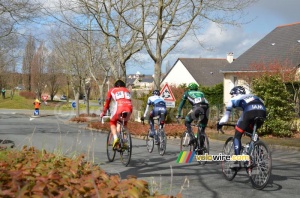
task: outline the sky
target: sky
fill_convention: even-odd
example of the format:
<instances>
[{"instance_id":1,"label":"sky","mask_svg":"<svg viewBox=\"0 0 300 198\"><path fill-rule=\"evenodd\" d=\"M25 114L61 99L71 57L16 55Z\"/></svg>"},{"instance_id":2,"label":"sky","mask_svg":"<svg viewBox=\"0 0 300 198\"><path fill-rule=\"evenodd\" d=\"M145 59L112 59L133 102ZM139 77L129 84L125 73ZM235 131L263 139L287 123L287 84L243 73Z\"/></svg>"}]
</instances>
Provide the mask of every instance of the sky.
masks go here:
<instances>
[{"instance_id":1,"label":"sky","mask_svg":"<svg viewBox=\"0 0 300 198\"><path fill-rule=\"evenodd\" d=\"M178 58L226 58L228 52L233 52L235 58L237 58L252 46L278 26L299 22L300 22L300 14L299 10L300 4L300 0L259 0L259 1L247 9L248 15L248 19L253 19L251 23L244 24L239 27L228 27L225 29L221 29L213 24L209 24L203 35L199 38L209 42L209 44L213 49L213 51L209 51L202 48L193 41L186 38L175 48L180 50L175 50L168 55L163 62L162 69L163 74L166 70L166 65L173 66ZM134 74L138 72L149 75L154 74L154 63L149 58L143 66L127 67L127 74Z\"/></svg>"}]
</instances>

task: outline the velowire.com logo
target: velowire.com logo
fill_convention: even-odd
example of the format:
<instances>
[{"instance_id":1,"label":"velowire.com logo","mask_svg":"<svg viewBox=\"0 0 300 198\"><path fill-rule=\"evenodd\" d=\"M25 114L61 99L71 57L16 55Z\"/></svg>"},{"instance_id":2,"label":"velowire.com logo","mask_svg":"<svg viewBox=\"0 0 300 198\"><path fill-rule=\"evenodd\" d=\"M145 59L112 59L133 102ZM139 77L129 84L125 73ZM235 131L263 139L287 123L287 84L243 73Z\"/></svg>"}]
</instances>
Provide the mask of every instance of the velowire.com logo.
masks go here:
<instances>
[{"instance_id":1,"label":"velowire.com logo","mask_svg":"<svg viewBox=\"0 0 300 198\"><path fill-rule=\"evenodd\" d=\"M217 155L210 155L206 153L203 155L196 155L196 152L194 151L181 151L178 157L176 162L179 163L190 163L194 160L192 159L196 159L196 161L249 161L250 159L249 155L235 155L229 156L231 155L225 155L221 153L220 153Z\"/></svg>"}]
</instances>

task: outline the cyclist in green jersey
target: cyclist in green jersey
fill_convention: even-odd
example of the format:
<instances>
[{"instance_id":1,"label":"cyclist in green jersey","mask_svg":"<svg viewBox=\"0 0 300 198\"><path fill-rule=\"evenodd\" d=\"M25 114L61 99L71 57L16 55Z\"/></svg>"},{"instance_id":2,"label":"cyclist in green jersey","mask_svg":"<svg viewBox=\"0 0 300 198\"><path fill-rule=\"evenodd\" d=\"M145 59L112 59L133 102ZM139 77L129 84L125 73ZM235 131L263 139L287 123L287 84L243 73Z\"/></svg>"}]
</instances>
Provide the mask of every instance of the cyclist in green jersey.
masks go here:
<instances>
[{"instance_id":1,"label":"cyclist in green jersey","mask_svg":"<svg viewBox=\"0 0 300 198\"><path fill-rule=\"evenodd\" d=\"M209 110L209 104L204 95L204 93L198 90L198 85L195 83L190 83L188 86L189 91L185 91L183 95L180 103L178 108L178 112L176 117L179 118L181 117L181 111L187 99L192 106L192 108L185 118L185 125L190 136L191 137L192 137L189 143L190 144L192 144L196 139L192 131L191 124L195 119L199 119L200 117L200 125L202 128L201 133L204 133L205 129L206 125L207 127L209 113L208 108ZM200 138L200 146L203 146L204 142L203 138L202 141Z\"/></svg>"}]
</instances>

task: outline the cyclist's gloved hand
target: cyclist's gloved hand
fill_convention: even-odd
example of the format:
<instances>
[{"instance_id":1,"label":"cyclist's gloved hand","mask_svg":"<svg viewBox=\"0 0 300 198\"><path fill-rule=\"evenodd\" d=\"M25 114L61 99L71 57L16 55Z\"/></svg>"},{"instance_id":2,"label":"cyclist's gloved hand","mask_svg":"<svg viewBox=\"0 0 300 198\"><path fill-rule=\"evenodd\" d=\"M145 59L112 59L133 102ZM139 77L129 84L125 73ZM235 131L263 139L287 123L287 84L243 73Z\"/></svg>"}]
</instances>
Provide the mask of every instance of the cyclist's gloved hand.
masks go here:
<instances>
[{"instance_id":1,"label":"cyclist's gloved hand","mask_svg":"<svg viewBox=\"0 0 300 198\"><path fill-rule=\"evenodd\" d=\"M104 113L103 111L100 115L101 120L102 119L104 115Z\"/></svg>"},{"instance_id":2,"label":"cyclist's gloved hand","mask_svg":"<svg viewBox=\"0 0 300 198\"><path fill-rule=\"evenodd\" d=\"M181 117L181 115L177 115L176 118L176 119L180 119Z\"/></svg>"},{"instance_id":3,"label":"cyclist's gloved hand","mask_svg":"<svg viewBox=\"0 0 300 198\"><path fill-rule=\"evenodd\" d=\"M217 126L217 127L218 132L221 128L222 130L223 125L221 125L218 121Z\"/></svg>"},{"instance_id":4,"label":"cyclist's gloved hand","mask_svg":"<svg viewBox=\"0 0 300 198\"><path fill-rule=\"evenodd\" d=\"M141 116L141 120L143 123L145 118L143 116L142 118Z\"/></svg>"}]
</instances>

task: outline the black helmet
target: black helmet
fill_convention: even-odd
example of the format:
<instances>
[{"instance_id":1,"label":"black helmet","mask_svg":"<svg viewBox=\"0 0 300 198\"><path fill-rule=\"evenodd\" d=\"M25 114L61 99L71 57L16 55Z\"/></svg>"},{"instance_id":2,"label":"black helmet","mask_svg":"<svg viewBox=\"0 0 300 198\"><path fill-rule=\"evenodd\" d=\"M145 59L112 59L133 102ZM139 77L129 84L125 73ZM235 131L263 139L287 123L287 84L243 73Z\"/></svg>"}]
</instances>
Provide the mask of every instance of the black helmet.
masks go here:
<instances>
[{"instance_id":1,"label":"black helmet","mask_svg":"<svg viewBox=\"0 0 300 198\"><path fill-rule=\"evenodd\" d=\"M116 87L126 87L125 83L121 80L117 80L114 85Z\"/></svg>"},{"instance_id":2,"label":"black helmet","mask_svg":"<svg viewBox=\"0 0 300 198\"><path fill-rule=\"evenodd\" d=\"M160 95L160 91L159 90L155 90L151 93L154 95L160 96L158 95Z\"/></svg>"},{"instance_id":3,"label":"black helmet","mask_svg":"<svg viewBox=\"0 0 300 198\"><path fill-rule=\"evenodd\" d=\"M243 86L236 86L233 88L232 89L230 92L230 95L233 95L246 94L246 92Z\"/></svg>"}]
</instances>

